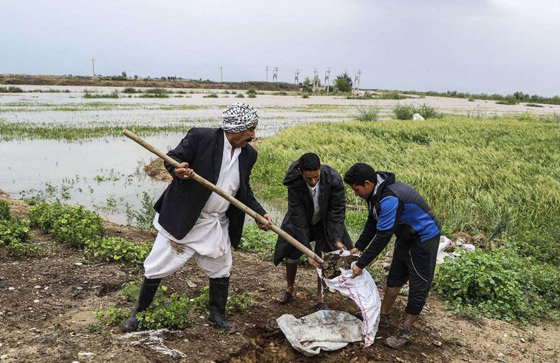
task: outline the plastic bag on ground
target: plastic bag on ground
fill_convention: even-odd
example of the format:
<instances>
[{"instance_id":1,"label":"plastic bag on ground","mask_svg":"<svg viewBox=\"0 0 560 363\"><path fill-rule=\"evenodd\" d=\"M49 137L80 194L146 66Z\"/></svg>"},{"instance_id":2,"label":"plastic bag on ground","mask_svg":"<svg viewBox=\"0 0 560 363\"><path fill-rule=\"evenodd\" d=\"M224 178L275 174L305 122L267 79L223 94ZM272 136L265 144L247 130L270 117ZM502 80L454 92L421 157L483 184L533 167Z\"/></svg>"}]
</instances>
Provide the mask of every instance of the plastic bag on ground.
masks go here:
<instances>
[{"instance_id":1,"label":"plastic bag on ground","mask_svg":"<svg viewBox=\"0 0 560 363\"><path fill-rule=\"evenodd\" d=\"M322 310L298 319L290 314L285 314L277 319L278 325L294 349L309 357L315 355L319 354L321 350L330 351L341 349L351 342L362 341L362 336L361 321L354 316L346 312L330 310Z\"/></svg>"},{"instance_id":2,"label":"plastic bag on ground","mask_svg":"<svg viewBox=\"0 0 560 363\"><path fill-rule=\"evenodd\" d=\"M347 270L340 268L341 274L333 279L329 279L323 278L323 280L328 287L337 291L353 300L361 311L363 319L362 324L362 331L364 338L365 347L373 344L378 328L381 306L381 301L378 290L374 281L369 272L364 268L362 274L352 279L352 269ZM350 251L343 251L342 256L346 256L350 255ZM322 279L322 271L318 269L318 274ZM356 263L353 261L352 266ZM340 252L332 252L337 254Z\"/></svg>"}]
</instances>

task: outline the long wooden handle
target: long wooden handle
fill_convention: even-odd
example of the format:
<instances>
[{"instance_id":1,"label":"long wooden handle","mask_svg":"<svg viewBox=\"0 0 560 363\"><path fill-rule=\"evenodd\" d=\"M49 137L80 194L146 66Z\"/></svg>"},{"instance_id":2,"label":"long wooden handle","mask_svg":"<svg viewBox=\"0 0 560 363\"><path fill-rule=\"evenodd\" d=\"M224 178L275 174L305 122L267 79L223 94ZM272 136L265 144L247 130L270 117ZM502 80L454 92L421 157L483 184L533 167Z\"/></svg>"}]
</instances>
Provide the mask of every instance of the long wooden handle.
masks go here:
<instances>
[{"instance_id":1,"label":"long wooden handle","mask_svg":"<svg viewBox=\"0 0 560 363\"><path fill-rule=\"evenodd\" d=\"M268 224L268 220L260 215L256 212L234 197L230 195L223 190L199 175L195 173L192 178L204 186L227 200L232 204L245 213L249 215L262 224ZM308 248L277 226L272 223L269 228L300 251L308 256L308 258L313 259L321 264L324 264L324 260ZM130 131L125 129L122 133L126 136L161 158L166 162L176 168L182 168L181 164L175 160L154 147Z\"/></svg>"}]
</instances>

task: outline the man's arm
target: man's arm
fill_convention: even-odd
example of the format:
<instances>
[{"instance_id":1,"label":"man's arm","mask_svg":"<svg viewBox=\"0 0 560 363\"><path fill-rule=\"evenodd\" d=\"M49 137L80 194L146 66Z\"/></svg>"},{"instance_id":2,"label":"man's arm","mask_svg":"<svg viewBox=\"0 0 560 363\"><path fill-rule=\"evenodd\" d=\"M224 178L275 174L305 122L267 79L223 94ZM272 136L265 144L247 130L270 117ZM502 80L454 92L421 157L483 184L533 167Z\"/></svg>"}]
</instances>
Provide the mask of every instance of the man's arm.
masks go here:
<instances>
[{"instance_id":1,"label":"man's arm","mask_svg":"<svg viewBox=\"0 0 560 363\"><path fill-rule=\"evenodd\" d=\"M396 222L397 216L401 213L403 208L402 204L397 197L391 196L387 196L381 200L381 205L376 226L375 236L367 249L356 263L356 266L362 269L372 262L388 244L393 234L397 224ZM359 249L358 243L356 244Z\"/></svg>"},{"instance_id":2,"label":"man's arm","mask_svg":"<svg viewBox=\"0 0 560 363\"><path fill-rule=\"evenodd\" d=\"M190 129L185 137L181 141L177 146L166 154L180 163L191 163L194 158L196 154L197 138L193 130L195 129ZM183 182L183 179L178 177L175 173L175 167L174 167L166 162L163 164L173 178L181 183Z\"/></svg>"}]
</instances>

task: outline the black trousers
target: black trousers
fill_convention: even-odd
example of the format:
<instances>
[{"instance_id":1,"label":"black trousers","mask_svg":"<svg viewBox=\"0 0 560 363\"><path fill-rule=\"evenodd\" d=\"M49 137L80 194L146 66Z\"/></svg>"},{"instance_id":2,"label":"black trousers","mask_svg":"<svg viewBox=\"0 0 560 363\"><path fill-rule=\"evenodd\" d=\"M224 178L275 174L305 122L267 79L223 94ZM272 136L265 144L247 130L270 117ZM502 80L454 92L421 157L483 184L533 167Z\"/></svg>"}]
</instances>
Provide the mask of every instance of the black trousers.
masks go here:
<instances>
[{"instance_id":1,"label":"black trousers","mask_svg":"<svg viewBox=\"0 0 560 363\"><path fill-rule=\"evenodd\" d=\"M432 282L434 274L439 243L440 235L422 242L418 237L407 240L397 240L394 251L391 265L387 279L387 287L401 287L409 280L409 291L408 302L405 311L409 314L418 315L422 310L427 298Z\"/></svg>"}]
</instances>

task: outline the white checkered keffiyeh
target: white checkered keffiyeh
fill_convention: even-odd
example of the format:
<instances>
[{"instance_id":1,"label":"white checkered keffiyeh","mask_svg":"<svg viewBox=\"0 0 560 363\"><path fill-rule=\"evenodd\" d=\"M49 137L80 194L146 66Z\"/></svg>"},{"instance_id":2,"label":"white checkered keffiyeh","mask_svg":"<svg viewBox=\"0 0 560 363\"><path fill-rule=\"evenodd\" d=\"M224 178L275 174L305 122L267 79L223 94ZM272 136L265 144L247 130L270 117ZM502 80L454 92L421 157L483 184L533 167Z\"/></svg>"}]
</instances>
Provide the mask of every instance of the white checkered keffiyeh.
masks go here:
<instances>
[{"instance_id":1,"label":"white checkered keffiyeh","mask_svg":"<svg viewBox=\"0 0 560 363\"><path fill-rule=\"evenodd\" d=\"M252 127L255 123L259 121L259 117L257 113L257 110L250 106L243 103L236 103L231 105L226 109L222 112L223 118L221 127L225 132L232 133L236 133L244 131Z\"/></svg>"}]
</instances>

